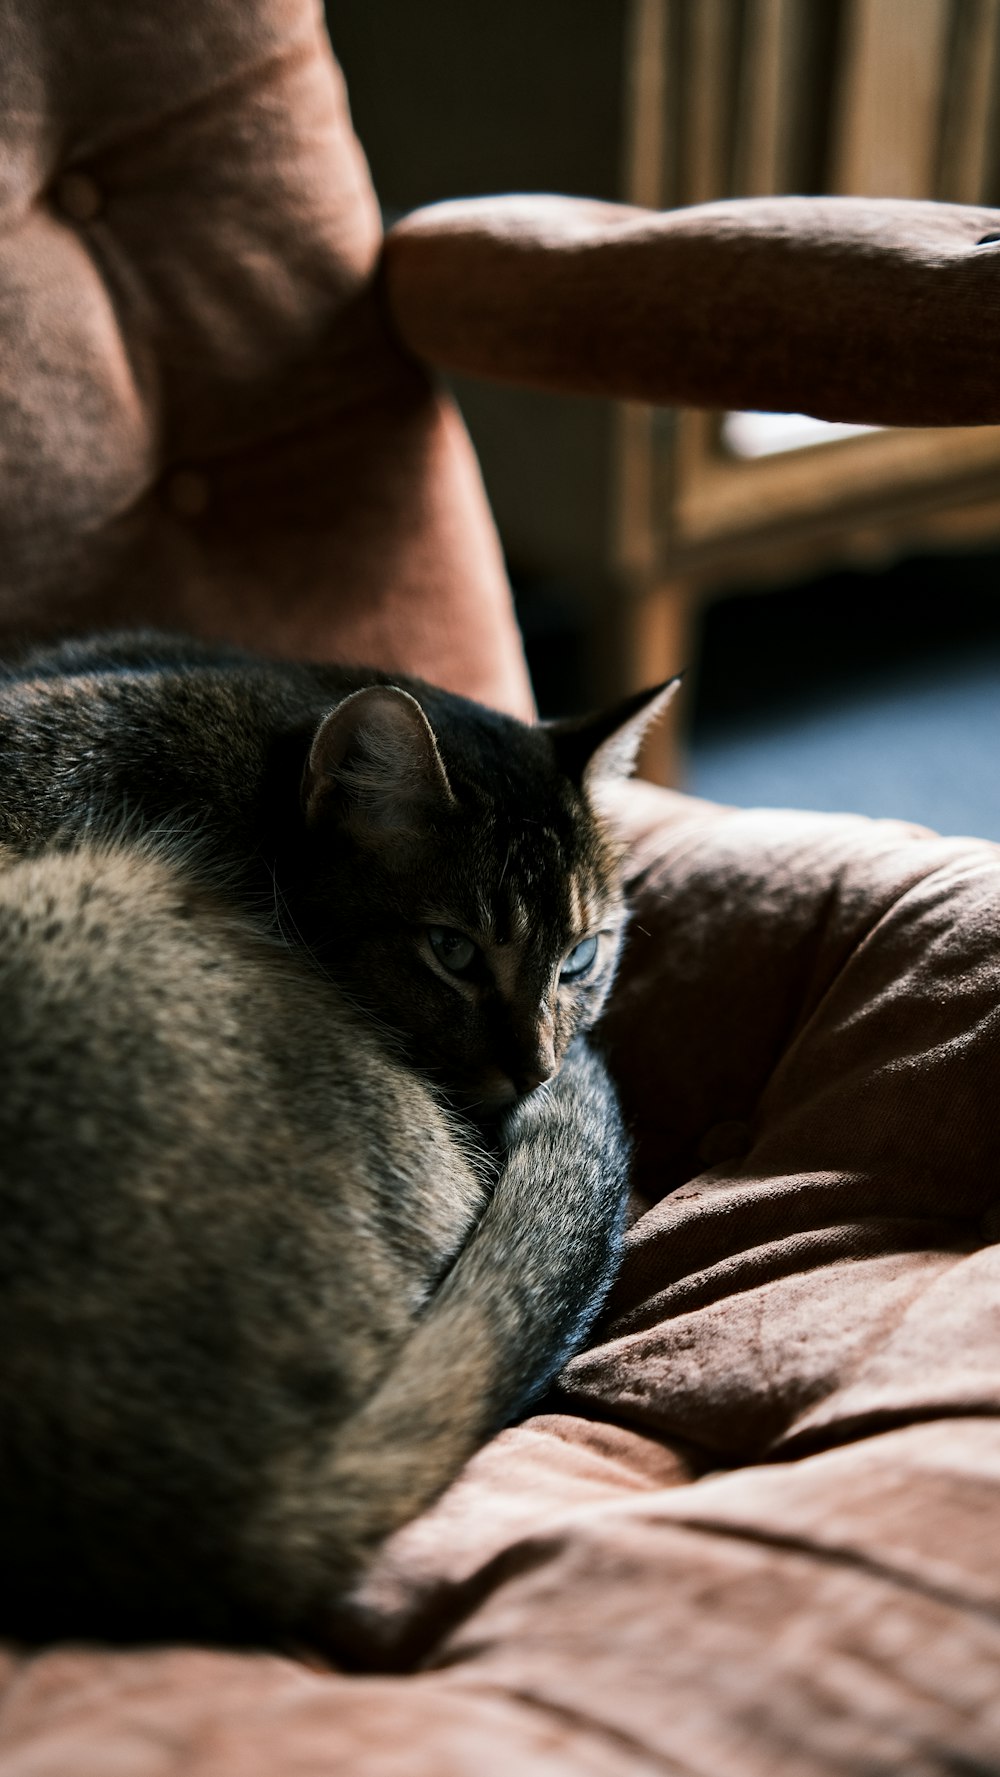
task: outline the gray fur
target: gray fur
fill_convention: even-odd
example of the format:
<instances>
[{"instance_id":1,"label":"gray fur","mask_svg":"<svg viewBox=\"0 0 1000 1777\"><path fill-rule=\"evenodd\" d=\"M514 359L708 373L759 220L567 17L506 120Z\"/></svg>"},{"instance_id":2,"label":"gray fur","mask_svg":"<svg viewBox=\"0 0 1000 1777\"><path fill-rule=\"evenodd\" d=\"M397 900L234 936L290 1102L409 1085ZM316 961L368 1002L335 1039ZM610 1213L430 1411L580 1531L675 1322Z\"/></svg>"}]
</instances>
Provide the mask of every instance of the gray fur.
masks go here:
<instances>
[{"instance_id":1,"label":"gray fur","mask_svg":"<svg viewBox=\"0 0 1000 1777\"><path fill-rule=\"evenodd\" d=\"M378 1542L437 1495L482 1440L539 1392L587 1331L614 1271L628 1158L612 1087L582 1036L609 986L618 928L592 994L576 989L550 1025L553 1077L526 1097L504 1092L477 1119L474 1081L441 1043L421 1068L426 1022L391 1003L399 966L379 972L367 1003L321 925L355 917L365 886L337 902L339 852L380 873L386 906L436 873L436 893L463 897L466 874L446 886L433 812L391 866L369 792L309 790L320 724L360 679L331 696L330 676L239 661L198 673L195 648L164 672L171 645L155 638L160 664L122 700L117 666L95 692L58 654L14 670L0 691L3 842L0 852L0 1215L0 1629L15 1633L328 1639L340 1602ZM498 719L484 715L486 739L462 759L461 722L428 712L442 695L415 688L430 726L431 798L455 801L497 922L497 879L534 904L535 934L521 938L508 989L516 997L543 975L537 927L560 955L572 938L558 884L534 882L508 858L487 867L485 829L501 822L486 759ZM617 923L621 904L610 854L578 790L541 754L519 776L545 794L527 818L583 848L570 866ZM129 734L128 714L158 709L163 771ZM170 724L189 693L206 726L191 731L171 770ZM294 913L294 934L265 910L256 873L261 861ZM310 799L323 804L319 887L308 875ZM485 1028L501 1030L493 987L476 989ZM287 783L260 791L275 756L285 760Z\"/></svg>"}]
</instances>

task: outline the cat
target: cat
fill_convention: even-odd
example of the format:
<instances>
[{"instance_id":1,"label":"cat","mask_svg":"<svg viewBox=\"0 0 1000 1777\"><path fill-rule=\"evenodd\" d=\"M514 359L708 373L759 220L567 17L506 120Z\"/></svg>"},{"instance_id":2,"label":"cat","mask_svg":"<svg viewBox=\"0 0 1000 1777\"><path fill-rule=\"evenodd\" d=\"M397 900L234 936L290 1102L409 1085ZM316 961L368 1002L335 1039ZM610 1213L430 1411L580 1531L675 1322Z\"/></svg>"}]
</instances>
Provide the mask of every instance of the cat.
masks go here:
<instances>
[{"instance_id":1,"label":"cat","mask_svg":"<svg viewBox=\"0 0 1000 1777\"><path fill-rule=\"evenodd\" d=\"M663 687L598 720L532 728L420 683L365 671L269 662L180 639L138 633L31 651L0 676L0 1207L4 1229L0 1280L0 1629L24 1635L189 1636L230 1641L330 1640L339 1606L380 1541L432 1500L489 1432L525 1409L587 1332L615 1270L627 1180L627 1147L610 1079L585 1039L612 982L624 911L614 852L593 806L607 780L628 773L643 726L670 693Z\"/></svg>"}]
</instances>

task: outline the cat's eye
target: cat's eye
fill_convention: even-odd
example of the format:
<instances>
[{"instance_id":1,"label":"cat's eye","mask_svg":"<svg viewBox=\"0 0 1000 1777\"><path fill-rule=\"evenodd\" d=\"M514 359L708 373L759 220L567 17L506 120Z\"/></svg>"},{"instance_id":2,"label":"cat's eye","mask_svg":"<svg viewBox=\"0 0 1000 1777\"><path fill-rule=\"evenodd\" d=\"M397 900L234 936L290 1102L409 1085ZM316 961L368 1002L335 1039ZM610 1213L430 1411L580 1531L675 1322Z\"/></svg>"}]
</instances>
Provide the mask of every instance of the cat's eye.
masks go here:
<instances>
[{"instance_id":1,"label":"cat's eye","mask_svg":"<svg viewBox=\"0 0 1000 1777\"><path fill-rule=\"evenodd\" d=\"M455 929L435 925L426 927L428 940L435 956L445 969L457 976L467 976L472 972L479 958L478 948L465 934Z\"/></svg>"},{"instance_id":2,"label":"cat's eye","mask_svg":"<svg viewBox=\"0 0 1000 1777\"><path fill-rule=\"evenodd\" d=\"M598 947L598 940L596 936L591 936L578 943L565 959L560 972L560 978L565 981L580 979L589 973L596 958Z\"/></svg>"}]
</instances>

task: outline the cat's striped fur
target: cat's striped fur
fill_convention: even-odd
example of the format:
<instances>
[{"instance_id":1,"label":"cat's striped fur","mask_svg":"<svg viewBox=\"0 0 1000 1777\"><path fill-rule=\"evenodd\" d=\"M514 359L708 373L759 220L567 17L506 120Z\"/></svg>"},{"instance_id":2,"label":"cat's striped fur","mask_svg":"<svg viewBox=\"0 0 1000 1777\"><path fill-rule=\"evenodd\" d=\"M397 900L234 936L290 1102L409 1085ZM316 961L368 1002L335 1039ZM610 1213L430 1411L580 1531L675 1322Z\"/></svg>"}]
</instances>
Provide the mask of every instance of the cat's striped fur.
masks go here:
<instances>
[{"instance_id":1,"label":"cat's striped fur","mask_svg":"<svg viewBox=\"0 0 1000 1777\"><path fill-rule=\"evenodd\" d=\"M480 1441L547 1383L590 1324L614 1270L628 1158L612 1086L584 1038L609 988L623 913L614 855L587 800L587 775L627 757L642 715L564 730L531 729L424 686L363 673L269 664L160 637L106 639L28 656L0 681L0 1210L0 1631L263 1638L328 1635L337 1604L378 1541L434 1498Z\"/></svg>"}]
</instances>

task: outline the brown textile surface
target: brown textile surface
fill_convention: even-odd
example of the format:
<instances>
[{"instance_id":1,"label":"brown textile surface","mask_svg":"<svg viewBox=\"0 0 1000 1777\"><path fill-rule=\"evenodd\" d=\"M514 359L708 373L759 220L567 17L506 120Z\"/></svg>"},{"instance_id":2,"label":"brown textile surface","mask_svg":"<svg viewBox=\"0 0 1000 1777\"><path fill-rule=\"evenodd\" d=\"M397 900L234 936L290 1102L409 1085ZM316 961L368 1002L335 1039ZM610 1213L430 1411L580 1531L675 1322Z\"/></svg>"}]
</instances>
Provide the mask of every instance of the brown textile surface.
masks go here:
<instances>
[{"instance_id":1,"label":"brown textile surface","mask_svg":"<svg viewBox=\"0 0 1000 1777\"><path fill-rule=\"evenodd\" d=\"M1000 1772L1000 1260L998 1253L1000 990L1000 848L859 818L727 811L634 785L622 816L630 836L636 920L607 1032L638 1143L637 1180L646 1198L607 1319L590 1350L573 1360L547 1409L489 1444L435 1509L390 1543L357 1603L358 1676L305 1670L282 1660L186 1650L121 1653L60 1649L8 1659L0 1692L0 1768L7 1777L338 1772L377 1777L693 1774Z\"/></svg>"},{"instance_id":2,"label":"brown textile surface","mask_svg":"<svg viewBox=\"0 0 1000 1777\"><path fill-rule=\"evenodd\" d=\"M1000 1770L1000 1333L996 1248L999 852L846 818L736 814L635 787L627 803L637 921L606 1032L637 1143L637 1182L646 1199L605 1324L540 1414L489 1444L437 1507L388 1546L356 1603L358 1674L329 1673L268 1655L58 1648L0 1653L0 1769L4 1777L314 1777L612 1777ZM517 711L531 704L506 581L471 451L455 411L395 340L384 305L378 213L314 0L0 1L0 638L115 620L169 623L287 653L396 665ZM389 247L388 294L405 340L443 362L541 385L815 411L836 418L958 422L997 419L997 250L972 245L994 213L876 204L727 205L660 218L555 200L490 202L414 219Z\"/></svg>"},{"instance_id":3,"label":"brown textile surface","mask_svg":"<svg viewBox=\"0 0 1000 1777\"><path fill-rule=\"evenodd\" d=\"M456 411L397 344L384 317L376 277L382 236L378 210L315 0L116 1L0 0L0 638L107 622L159 622L306 657L372 660L422 674L522 714L533 708L503 564L473 454Z\"/></svg>"},{"instance_id":4,"label":"brown textile surface","mask_svg":"<svg viewBox=\"0 0 1000 1777\"><path fill-rule=\"evenodd\" d=\"M1000 211L900 200L789 197L736 200L659 213L583 200L521 195L445 203L415 212L386 236L387 288L400 334L419 355L455 371L542 388L704 407L805 411L828 419L906 425L1000 422L1000 244L978 244L983 235L1000 233Z\"/></svg>"}]
</instances>

